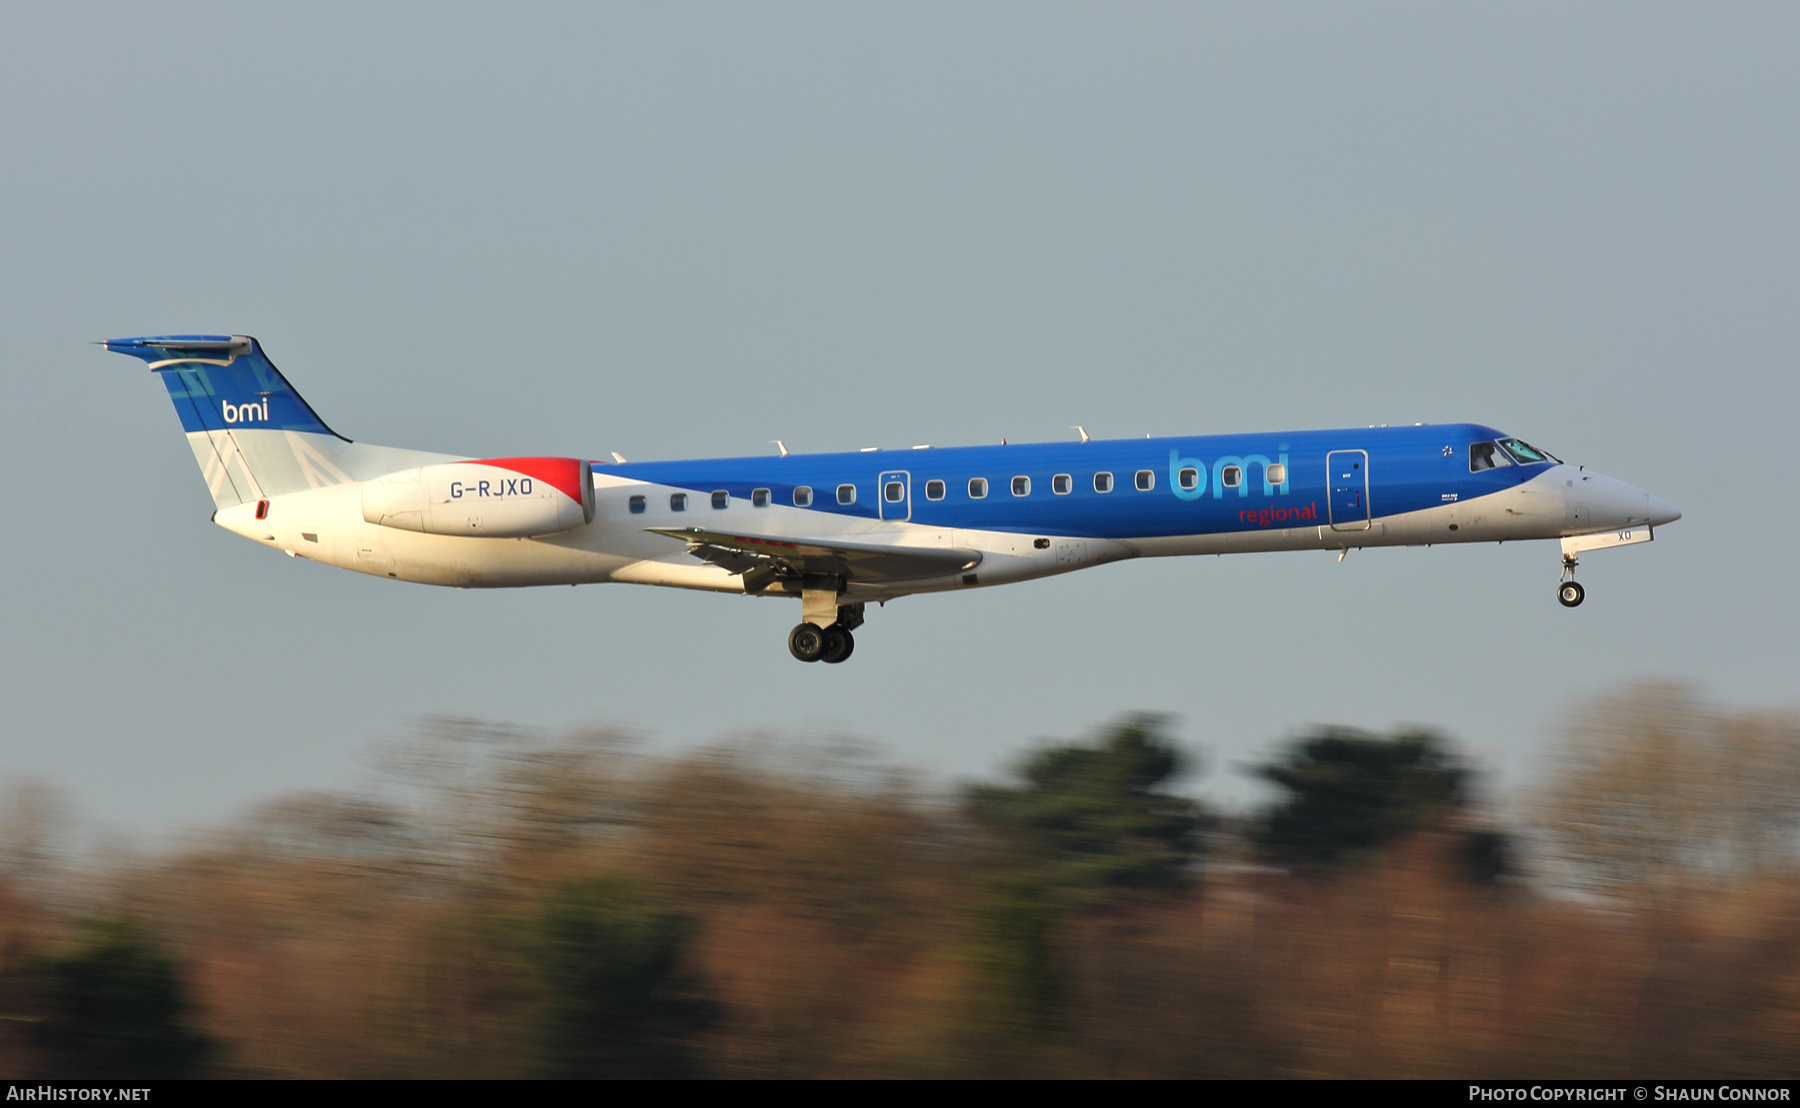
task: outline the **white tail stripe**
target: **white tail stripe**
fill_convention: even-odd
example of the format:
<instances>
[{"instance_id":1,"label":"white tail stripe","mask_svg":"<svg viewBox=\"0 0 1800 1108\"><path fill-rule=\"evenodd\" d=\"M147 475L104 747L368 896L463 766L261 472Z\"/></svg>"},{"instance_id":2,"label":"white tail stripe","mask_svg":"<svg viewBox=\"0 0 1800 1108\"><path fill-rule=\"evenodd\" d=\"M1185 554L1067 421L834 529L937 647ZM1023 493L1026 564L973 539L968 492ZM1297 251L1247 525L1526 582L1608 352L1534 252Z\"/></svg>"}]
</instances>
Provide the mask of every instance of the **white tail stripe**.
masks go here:
<instances>
[{"instance_id":1,"label":"white tail stripe","mask_svg":"<svg viewBox=\"0 0 1800 1108\"><path fill-rule=\"evenodd\" d=\"M261 489L234 435L228 431L215 433L203 433L211 449L202 468L203 478L207 482L209 491L217 502L223 484L230 482L239 502L264 498ZM248 496L229 472L234 461L243 477L245 486L250 490Z\"/></svg>"},{"instance_id":2,"label":"white tail stripe","mask_svg":"<svg viewBox=\"0 0 1800 1108\"><path fill-rule=\"evenodd\" d=\"M285 435L300 469L310 488L317 488L330 485L350 483L351 478L329 458L310 443L301 434L286 430Z\"/></svg>"}]
</instances>

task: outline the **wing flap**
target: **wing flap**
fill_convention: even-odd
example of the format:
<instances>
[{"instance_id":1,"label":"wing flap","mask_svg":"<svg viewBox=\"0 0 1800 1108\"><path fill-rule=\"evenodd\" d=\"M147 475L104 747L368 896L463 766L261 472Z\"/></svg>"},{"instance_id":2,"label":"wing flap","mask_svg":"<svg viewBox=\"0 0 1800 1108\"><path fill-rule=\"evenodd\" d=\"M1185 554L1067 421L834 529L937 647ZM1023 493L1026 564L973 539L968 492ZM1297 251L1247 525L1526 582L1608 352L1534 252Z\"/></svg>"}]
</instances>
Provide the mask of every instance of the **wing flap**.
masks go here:
<instances>
[{"instance_id":1,"label":"wing flap","mask_svg":"<svg viewBox=\"0 0 1800 1108\"><path fill-rule=\"evenodd\" d=\"M812 575L834 575L866 583L905 580L941 576L974 568L982 559L976 550L842 542L831 540L757 535L737 535L698 528L649 528L654 533L688 543L688 553L744 577L746 591L759 592L778 579L797 579Z\"/></svg>"}]
</instances>

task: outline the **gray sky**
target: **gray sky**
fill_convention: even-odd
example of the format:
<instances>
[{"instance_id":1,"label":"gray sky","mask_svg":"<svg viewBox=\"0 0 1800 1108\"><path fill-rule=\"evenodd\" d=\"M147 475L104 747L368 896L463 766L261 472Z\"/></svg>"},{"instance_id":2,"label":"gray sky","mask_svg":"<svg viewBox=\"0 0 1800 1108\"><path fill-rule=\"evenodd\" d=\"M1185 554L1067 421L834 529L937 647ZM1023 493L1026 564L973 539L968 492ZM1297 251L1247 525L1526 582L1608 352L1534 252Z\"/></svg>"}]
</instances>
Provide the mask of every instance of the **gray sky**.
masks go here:
<instances>
[{"instance_id":1,"label":"gray sky","mask_svg":"<svg viewBox=\"0 0 1800 1108\"><path fill-rule=\"evenodd\" d=\"M1798 534L1791 505L1800 295L1800 9L1792 5L615 5L8 5L0 15L0 304L9 420L0 493L0 776L45 775L72 790L85 818L142 830L212 820L279 791L358 782L373 745L438 712L544 727L622 723L671 748L751 729L860 735L938 776L990 773L1040 737L1074 735L1127 709L1169 710L1214 763L1205 791L1242 799L1238 765L1311 723L1441 725L1510 781L1527 780L1557 719L1588 693L1640 676L1682 676L1732 704L1794 703ZM1110 436L1482 420L1670 499L1687 513L1652 544L1584 558L1585 607L1559 608L1555 544L1143 561L993 591L903 600L872 614L848 666L800 666L785 651L797 604L618 586L482 592L399 585L278 556L207 524L210 504L167 397L141 364L83 344L110 336L192 331L253 333L328 423L356 440L480 455L621 453L636 459L886 446Z\"/></svg>"}]
</instances>

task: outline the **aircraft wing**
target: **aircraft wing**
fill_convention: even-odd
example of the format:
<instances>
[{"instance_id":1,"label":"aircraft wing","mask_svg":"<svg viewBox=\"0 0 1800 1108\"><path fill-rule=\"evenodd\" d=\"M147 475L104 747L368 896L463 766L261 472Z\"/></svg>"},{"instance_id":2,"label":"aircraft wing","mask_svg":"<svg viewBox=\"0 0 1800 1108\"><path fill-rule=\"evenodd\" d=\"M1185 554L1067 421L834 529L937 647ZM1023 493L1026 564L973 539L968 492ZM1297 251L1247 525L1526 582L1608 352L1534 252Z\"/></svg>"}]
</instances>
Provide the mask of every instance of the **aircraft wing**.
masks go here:
<instances>
[{"instance_id":1,"label":"aircraft wing","mask_svg":"<svg viewBox=\"0 0 1800 1108\"><path fill-rule=\"evenodd\" d=\"M903 580L940 576L974 568L983 558L978 550L901 546L760 535L737 535L698 528L649 528L652 532L688 543L688 553L743 576L746 591L759 592L778 579L799 579L809 575L834 575L866 583Z\"/></svg>"}]
</instances>

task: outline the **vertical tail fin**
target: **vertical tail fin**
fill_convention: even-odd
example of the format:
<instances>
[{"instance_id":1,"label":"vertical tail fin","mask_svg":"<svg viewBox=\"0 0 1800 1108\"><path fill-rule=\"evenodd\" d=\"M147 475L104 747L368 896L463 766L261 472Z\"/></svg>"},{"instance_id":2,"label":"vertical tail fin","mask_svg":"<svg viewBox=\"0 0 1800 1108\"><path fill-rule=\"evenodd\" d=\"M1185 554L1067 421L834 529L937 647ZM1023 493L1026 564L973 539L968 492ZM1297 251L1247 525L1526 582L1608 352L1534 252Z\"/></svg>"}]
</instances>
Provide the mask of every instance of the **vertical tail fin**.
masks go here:
<instances>
[{"instance_id":1,"label":"vertical tail fin","mask_svg":"<svg viewBox=\"0 0 1800 1108\"><path fill-rule=\"evenodd\" d=\"M217 509L308 489L362 481L404 469L451 460L454 456L354 443L331 430L268 359L256 339L248 336L193 335L128 338L104 341L105 349L139 358L163 378Z\"/></svg>"},{"instance_id":2,"label":"vertical tail fin","mask_svg":"<svg viewBox=\"0 0 1800 1108\"><path fill-rule=\"evenodd\" d=\"M140 358L162 377L218 509L314 486L350 480L335 459L350 442L332 432L278 371L253 337L196 335L115 339L103 343L106 349Z\"/></svg>"},{"instance_id":3,"label":"vertical tail fin","mask_svg":"<svg viewBox=\"0 0 1800 1108\"><path fill-rule=\"evenodd\" d=\"M187 433L221 433L240 427L327 435L338 439L267 358L255 339L247 336L166 336L110 340L102 344L110 351L137 356L162 375Z\"/></svg>"}]
</instances>

